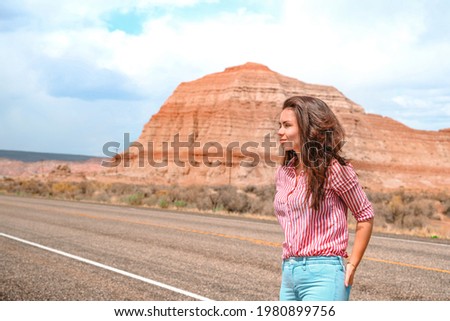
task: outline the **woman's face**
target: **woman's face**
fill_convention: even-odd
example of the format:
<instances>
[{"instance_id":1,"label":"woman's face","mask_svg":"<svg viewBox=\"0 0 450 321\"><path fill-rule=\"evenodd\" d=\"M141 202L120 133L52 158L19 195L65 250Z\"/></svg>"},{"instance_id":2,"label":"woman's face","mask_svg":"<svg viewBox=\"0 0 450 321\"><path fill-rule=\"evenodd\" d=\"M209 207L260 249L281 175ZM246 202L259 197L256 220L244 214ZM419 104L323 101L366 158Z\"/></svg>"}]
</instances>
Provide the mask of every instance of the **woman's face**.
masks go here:
<instances>
[{"instance_id":1,"label":"woman's face","mask_svg":"<svg viewBox=\"0 0 450 321\"><path fill-rule=\"evenodd\" d=\"M279 122L280 127L278 133L280 143L285 151L292 150L298 153L301 151L300 144L300 131L294 111L290 108L287 108L281 111Z\"/></svg>"}]
</instances>

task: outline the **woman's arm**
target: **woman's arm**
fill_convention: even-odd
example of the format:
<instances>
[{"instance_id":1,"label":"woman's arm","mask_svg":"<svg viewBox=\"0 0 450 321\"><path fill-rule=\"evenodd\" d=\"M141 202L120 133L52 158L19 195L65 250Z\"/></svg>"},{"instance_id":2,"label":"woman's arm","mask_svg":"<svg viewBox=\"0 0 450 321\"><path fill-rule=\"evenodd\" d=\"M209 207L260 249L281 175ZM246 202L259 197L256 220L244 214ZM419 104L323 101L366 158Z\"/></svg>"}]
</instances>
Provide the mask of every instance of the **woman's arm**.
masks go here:
<instances>
[{"instance_id":1,"label":"woman's arm","mask_svg":"<svg viewBox=\"0 0 450 321\"><path fill-rule=\"evenodd\" d=\"M331 167L330 184L331 187L348 207L351 211L357 222L355 239L352 252L347 265L345 283L346 286L352 285L354 276L356 269L360 262L366 249L370 239L372 231L374 214L372 206L358 180L356 173L351 165L345 166L341 166L337 161Z\"/></svg>"},{"instance_id":2,"label":"woman's arm","mask_svg":"<svg viewBox=\"0 0 450 321\"><path fill-rule=\"evenodd\" d=\"M354 244L352 250L351 256L349 257L346 270L345 285L347 287L353 284L353 279L357 268L363 256L369 242L371 236L373 225L373 217L367 221L357 222L356 229Z\"/></svg>"}]
</instances>

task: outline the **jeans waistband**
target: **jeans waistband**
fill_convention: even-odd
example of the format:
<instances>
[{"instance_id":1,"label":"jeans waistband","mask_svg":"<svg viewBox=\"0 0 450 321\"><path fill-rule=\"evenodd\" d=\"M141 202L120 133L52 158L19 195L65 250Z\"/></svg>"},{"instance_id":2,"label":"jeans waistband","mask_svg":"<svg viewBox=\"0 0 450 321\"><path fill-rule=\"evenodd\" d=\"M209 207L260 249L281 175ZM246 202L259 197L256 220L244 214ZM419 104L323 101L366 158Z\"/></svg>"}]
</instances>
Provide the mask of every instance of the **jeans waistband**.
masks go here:
<instances>
[{"instance_id":1,"label":"jeans waistband","mask_svg":"<svg viewBox=\"0 0 450 321\"><path fill-rule=\"evenodd\" d=\"M292 257L284 259L285 262L290 262L295 263L293 262L300 263L305 263L303 264L310 263L323 263L334 264L338 265L340 264L342 265L344 261L342 257L340 256L311 256L309 257Z\"/></svg>"}]
</instances>

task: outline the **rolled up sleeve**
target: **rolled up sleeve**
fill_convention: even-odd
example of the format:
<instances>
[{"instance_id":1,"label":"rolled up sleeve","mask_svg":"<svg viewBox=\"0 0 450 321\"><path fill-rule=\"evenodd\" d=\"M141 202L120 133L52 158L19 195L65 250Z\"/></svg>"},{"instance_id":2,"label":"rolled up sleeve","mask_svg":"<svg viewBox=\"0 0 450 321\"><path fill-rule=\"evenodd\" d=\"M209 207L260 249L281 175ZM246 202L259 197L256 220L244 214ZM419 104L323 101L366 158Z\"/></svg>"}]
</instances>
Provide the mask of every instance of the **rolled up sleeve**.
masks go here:
<instances>
[{"instance_id":1,"label":"rolled up sleeve","mask_svg":"<svg viewBox=\"0 0 450 321\"><path fill-rule=\"evenodd\" d=\"M336 162L332 165L331 172L331 187L349 208L355 218L359 222L368 221L374 217L374 213L373 208L358 180L356 173L351 165L343 166Z\"/></svg>"}]
</instances>

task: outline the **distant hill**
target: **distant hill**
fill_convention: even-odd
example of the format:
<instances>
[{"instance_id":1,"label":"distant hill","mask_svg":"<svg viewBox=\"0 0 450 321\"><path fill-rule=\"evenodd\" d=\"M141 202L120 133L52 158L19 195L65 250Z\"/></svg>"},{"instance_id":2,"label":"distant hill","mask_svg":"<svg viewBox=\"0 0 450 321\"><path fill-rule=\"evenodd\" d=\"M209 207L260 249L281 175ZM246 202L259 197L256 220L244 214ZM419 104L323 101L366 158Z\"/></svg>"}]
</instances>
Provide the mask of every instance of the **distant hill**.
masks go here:
<instances>
[{"instance_id":1,"label":"distant hill","mask_svg":"<svg viewBox=\"0 0 450 321\"><path fill-rule=\"evenodd\" d=\"M23 151L0 150L0 158L4 158L9 159L16 160L24 162L36 162L49 160L68 161L80 162L85 161L91 159L99 158L99 157L83 155L62 154L52 153L46 153Z\"/></svg>"}]
</instances>

